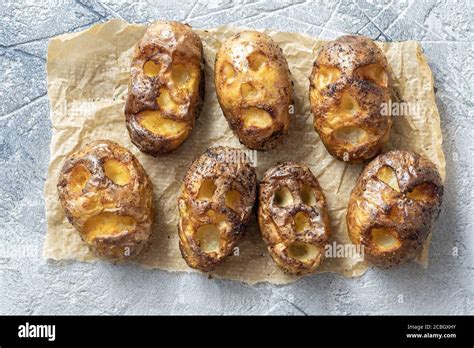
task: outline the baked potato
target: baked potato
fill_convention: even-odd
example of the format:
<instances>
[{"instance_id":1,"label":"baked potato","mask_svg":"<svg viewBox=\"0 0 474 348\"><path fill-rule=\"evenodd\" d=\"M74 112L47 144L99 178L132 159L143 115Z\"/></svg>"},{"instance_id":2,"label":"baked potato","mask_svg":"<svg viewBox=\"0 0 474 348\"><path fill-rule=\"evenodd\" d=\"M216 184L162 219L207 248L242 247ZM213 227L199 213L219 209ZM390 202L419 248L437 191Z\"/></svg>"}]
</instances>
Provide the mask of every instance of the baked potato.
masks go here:
<instances>
[{"instance_id":1,"label":"baked potato","mask_svg":"<svg viewBox=\"0 0 474 348\"><path fill-rule=\"evenodd\" d=\"M153 186L147 174L135 156L130 152L115 142L104 140L98 140L90 143L78 151L70 154L66 159L59 176L57 187L60 201L68 220L78 231L81 237L98 257L114 262L126 261L145 251L149 244L152 233L152 227L154 215L153 202Z\"/></svg>"},{"instance_id":2,"label":"baked potato","mask_svg":"<svg viewBox=\"0 0 474 348\"><path fill-rule=\"evenodd\" d=\"M383 109L388 110L387 106L391 97L391 80L385 55L371 39L363 36L350 35L341 37L324 45L321 49L314 63L310 81L310 100L311 108L314 118L314 127L329 153L337 159L352 163L358 163L366 161L377 155L388 140L392 123L390 113L384 114Z\"/></svg>"},{"instance_id":3,"label":"baked potato","mask_svg":"<svg viewBox=\"0 0 474 348\"><path fill-rule=\"evenodd\" d=\"M203 49L201 40L197 34L192 31L190 26L175 21L158 21L150 25L135 49L131 64L131 72L125 109L126 123L132 142L143 152L154 156L171 152L180 146L186 139L195 125L195 120L199 114L204 96Z\"/></svg>"},{"instance_id":4,"label":"baked potato","mask_svg":"<svg viewBox=\"0 0 474 348\"><path fill-rule=\"evenodd\" d=\"M292 84L287 62L280 47L268 36L262 33L254 31L244 31L233 36L224 42L218 51L215 63L215 82L217 97L224 115L231 129L241 142L250 149L261 150L268 150L274 147L288 131L291 121L289 107L293 104L292 93Z\"/></svg>"},{"instance_id":5,"label":"baked potato","mask_svg":"<svg viewBox=\"0 0 474 348\"><path fill-rule=\"evenodd\" d=\"M350 238L354 244L362 245L364 251L365 259L376 266L385 268L408 262L419 254L428 235L433 221L437 216L439 212L443 194L443 185L436 166L429 160L417 154L407 151L395 150L380 155L370 162L361 173L351 194L347 214L347 224Z\"/></svg>"},{"instance_id":6,"label":"baked potato","mask_svg":"<svg viewBox=\"0 0 474 348\"><path fill-rule=\"evenodd\" d=\"M249 221L256 197L256 175L249 159L241 150L222 146L209 149L192 163L185 176L178 201L179 213L179 247L183 257L189 266L204 271L211 271L231 253L244 234L246 225Z\"/></svg>"},{"instance_id":7,"label":"baked potato","mask_svg":"<svg viewBox=\"0 0 474 348\"><path fill-rule=\"evenodd\" d=\"M325 249L330 233L329 218L325 198L318 181L307 166L292 162L283 162L266 171L259 185L259 199L258 218L261 234L268 248L270 254L279 267L291 274L300 275L312 272L320 265L324 257Z\"/></svg>"}]
</instances>

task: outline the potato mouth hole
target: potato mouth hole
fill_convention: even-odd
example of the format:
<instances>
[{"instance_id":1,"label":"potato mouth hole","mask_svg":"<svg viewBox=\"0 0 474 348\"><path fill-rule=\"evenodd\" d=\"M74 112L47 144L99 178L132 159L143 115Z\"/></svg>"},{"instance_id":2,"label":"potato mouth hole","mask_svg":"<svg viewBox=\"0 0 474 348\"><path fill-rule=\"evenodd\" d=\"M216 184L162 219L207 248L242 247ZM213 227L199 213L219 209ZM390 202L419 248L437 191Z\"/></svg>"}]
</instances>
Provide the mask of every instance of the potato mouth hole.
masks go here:
<instances>
[{"instance_id":1,"label":"potato mouth hole","mask_svg":"<svg viewBox=\"0 0 474 348\"><path fill-rule=\"evenodd\" d=\"M291 192L289 191L287 187L281 187L283 188L277 190L274 195L274 201L276 205L282 208L284 208L292 205L294 201Z\"/></svg>"},{"instance_id":2,"label":"potato mouth hole","mask_svg":"<svg viewBox=\"0 0 474 348\"><path fill-rule=\"evenodd\" d=\"M163 117L162 113L159 111L143 111L137 115L138 121L141 126L152 133L158 135L158 136L171 137L179 136L186 132L187 126L185 122L176 121L168 118Z\"/></svg>"},{"instance_id":3,"label":"potato mouth hole","mask_svg":"<svg viewBox=\"0 0 474 348\"><path fill-rule=\"evenodd\" d=\"M154 77L158 75L160 73L161 69L161 64L158 64L151 60L148 61L143 64L143 71L146 76L150 77Z\"/></svg>"},{"instance_id":4,"label":"potato mouth hole","mask_svg":"<svg viewBox=\"0 0 474 348\"><path fill-rule=\"evenodd\" d=\"M388 166L382 166L384 167L380 168L376 175L377 178L389 186L393 189L398 192L400 192L398 182L395 171L392 168Z\"/></svg>"},{"instance_id":5,"label":"potato mouth hole","mask_svg":"<svg viewBox=\"0 0 474 348\"><path fill-rule=\"evenodd\" d=\"M304 232L305 230L310 228L310 220L308 214L307 214L304 212L299 212L294 216L295 228L296 232L299 233Z\"/></svg>"},{"instance_id":6,"label":"potato mouth hole","mask_svg":"<svg viewBox=\"0 0 474 348\"><path fill-rule=\"evenodd\" d=\"M236 190L230 190L225 193L225 202L226 206L230 208L235 211L236 211L239 205L240 200L241 196L240 192L239 192Z\"/></svg>"},{"instance_id":7,"label":"potato mouth hole","mask_svg":"<svg viewBox=\"0 0 474 348\"><path fill-rule=\"evenodd\" d=\"M301 189L300 193L301 199L303 203L309 206L315 206L316 204L316 198L313 190L310 186L306 185L304 185Z\"/></svg>"},{"instance_id":8,"label":"potato mouth hole","mask_svg":"<svg viewBox=\"0 0 474 348\"><path fill-rule=\"evenodd\" d=\"M103 212L90 218L85 222L84 227L84 232L86 240L89 242L98 237L105 236L111 236L116 235L124 231L128 231L130 232L134 230L136 225L135 219L129 216L123 216L112 213L107 212Z\"/></svg>"},{"instance_id":9,"label":"potato mouth hole","mask_svg":"<svg viewBox=\"0 0 474 348\"><path fill-rule=\"evenodd\" d=\"M320 254L319 249L315 246L311 244L307 243L297 242L292 242L287 248L287 255L291 258L304 262L312 261L317 258Z\"/></svg>"},{"instance_id":10,"label":"potato mouth hole","mask_svg":"<svg viewBox=\"0 0 474 348\"><path fill-rule=\"evenodd\" d=\"M386 252L393 251L399 248L401 244L400 240L395 236L396 232L390 229L386 228L375 228L371 230L372 241L376 246L379 251Z\"/></svg>"},{"instance_id":11,"label":"potato mouth hole","mask_svg":"<svg viewBox=\"0 0 474 348\"><path fill-rule=\"evenodd\" d=\"M87 168L82 165L78 165L73 168L71 172L70 177L68 184L69 190L74 193L76 193L82 191L86 185L91 175L91 174Z\"/></svg>"},{"instance_id":12,"label":"potato mouth hole","mask_svg":"<svg viewBox=\"0 0 474 348\"><path fill-rule=\"evenodd\" d=\"M214 180L208 179L204 179L201 184L197 197L198 200L211 200L217 187L213 181Z\"/></svg>"},{"instance_id":13,"label":"potato mouth hole","mask_svg":"<svg viewBox=\"0 0 474 348\"><path fill-rule=\"evenodd\" d=\"M435 193L435 185L431 183L424 183L419 185L418 185L412 190L406 194L408 198L418 201L431 201L434 199Z\"/></svg>"},{"instance_id":14,"label":"potato mouth hole","mask_svg":"<svg viewBox=\"0 0 474 348\"><path fill-rule=\"evenodd\" d=\"M268 112L264 110L257 108L251 107L253 108L243 109L241 113L242 120L244 125L244 130L252 127L261 128L266 128L271 126L273 122L272 118Z\"/></svg>"},{"instance_id":15,"label":"potato mouth hole","mask_svg":"<svg viewBox=\"0 0 474 348\"><path fill-rule=\"evenodd\" d=\"M207 253L218 252L220 248L220 234L218 229L215 225L211 224L207 224L199 227L195 233L195 237L200 248L203 252Z\"/></svg>"},{"instance_id":16,"label":"potato mouth hole","mask_svg":"<svg viewBox=\"0 0 474 348\"><path fill-rule=\"evenodd\" d=\"M355 71L355 75L360 79L369 80L382 87L387 87L388 83L388 75L384 69L380 64L376 63L374 64L370 64L359 68Z\"/></svg>"},{"instance_id":17,"label":"potato mouth hole","mask_svg":"<svg viewBox=\"0 0 474 348\"><path fill-rule=\"evenodd\" d=\"M114 159L109 159L103 164L105 174L110 180L116 184L121 186L126 185L131 181L131 178L129 170L126 165L119 161Z\"/></svg>"},{"instance_id":18,"label":"potato mouth hole","mask_svg":"<svg viewBox=\"0 0 474 348\"><path fill-rule=\"evenodd\" d=\"M249 68L253 71L257 71L261 69L265 64L268 60L266 56L258 52L254 52L247 57Z\"/></svg>"},{"instance_id":19,"label":"potato mouth hole","mask_svg":"<svg viewBox=\"0 0 474 348\"><path fill-rule=\"evenodd\" d=\"M346 127L342 127L334 131L333 136L338 140L355 145L364 142L367 138L367 132L364 130L360 128L352 126L348 126Z\"/></svg>"}]
</instances>

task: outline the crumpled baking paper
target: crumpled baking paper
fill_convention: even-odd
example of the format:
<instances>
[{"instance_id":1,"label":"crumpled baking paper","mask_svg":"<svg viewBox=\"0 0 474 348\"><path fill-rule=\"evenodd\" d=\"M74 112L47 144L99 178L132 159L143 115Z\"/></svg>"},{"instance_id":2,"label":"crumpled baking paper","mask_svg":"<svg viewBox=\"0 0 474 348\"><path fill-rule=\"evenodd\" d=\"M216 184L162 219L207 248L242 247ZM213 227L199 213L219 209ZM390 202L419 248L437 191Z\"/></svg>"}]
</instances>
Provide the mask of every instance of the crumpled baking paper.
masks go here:
<instances>
[{"instance_id":1,"label":"crumpled baking paper","mask_svg":"<svg viewBox=\"0 0 474 348\"><path fill-rule=\"evenodd\" d=\"M59 172L66 156L93 140L108 139L118 142L136 155L153 181L156 198L156 219L153 242L148 252L135 261L146 267L163 269L169 271L194 271L187 266L179 253L177 226L178 216L177 195L186 170L193 160L211 146L224 145L244 148L230 130L217 102L213 80L213 69L216 51L224 40L241 29L224 26L207 30L196 30L203 42L205 59L206 95L203 110L188 140L176 151L166 156L155 158L141 153L131 142L125 126L124 111L130 63L134 47L147 27L118 20L112 20L77 33L60 35L49 42L47 63L48 85L53 133L50 146L51 157L45 187L46 213L48 229L44 244L44 257L56 260L95 261L95 257L66 219L58 199L56 187ZM294 83L295 111L290 131L284 142L271 152L257 152L256 161L257 174L260 179L265 170L279 161L292 160L308 164L320 183L326 196L332 225L331 243L350 244L345 219L349 195L363 166L347 164L334 159L326 150L313 128L308 96L309 78L315 56L324 41L300 34L263 30L280 45L288 61ZM435 102L433 77L419 43L409 42L379 43L388 58L394 77L396 94L405 102L417 103L418 109L408 116L395 117L388 149L396 148L413 150L427 156L437 165L444 180L445 166L439 115ZM298 279L281 272L271 259L261 238L254 218L248 229L246 238L239 245L238 253L228 258L212 275L252 283L267 281L273 283L286 283ZM361 276L368 266L356 255L352 257L335 257L326 259L318 272L335 272L350 277ZM418 261L426 266L428 242Z\"/></svg>"}]
</instances>

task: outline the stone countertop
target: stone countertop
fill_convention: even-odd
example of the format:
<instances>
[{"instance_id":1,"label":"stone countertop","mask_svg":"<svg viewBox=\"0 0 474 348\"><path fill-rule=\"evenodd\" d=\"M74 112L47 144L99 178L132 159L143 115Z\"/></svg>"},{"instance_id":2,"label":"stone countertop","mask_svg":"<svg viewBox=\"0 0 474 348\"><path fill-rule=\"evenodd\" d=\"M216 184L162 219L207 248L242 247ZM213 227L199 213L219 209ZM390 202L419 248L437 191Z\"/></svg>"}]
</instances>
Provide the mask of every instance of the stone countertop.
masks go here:
<instances>
[{"instance_id":1,"label":"stone countertop","mask_svg":"<svg viewBox=\"0 0 474 348\"><path fill-rule=\"evenodd\" d=\"M474 163L473 100L474 73L473 64L473 35L474 3L470 1L361 0L353 1L261 1L257 2L243 1L128 1L90 0L37 2L32 0L20 2L8 0L0 5L0 63L2 79L0 83L0 260L0 314L363 314L474 314L474 209L472 184ZM436 95L442 123L447 167L443 207L435 229L430 250L430 263L427 271L415 263L390 270L370 270L361 278L349 279L333 274L308 276L292 284L278 286L266 283L251 286L233 281L208 278L204 275L147 270L135 265L114 266L104 263L53 262L42 259L41 250L46 230L43 189L49 158L49 143L51 135L45 68L48 40L57 35L81 30L113 18L121 18L131 22L144 23L159 19L172 19L186 22L197 28L213 27L221 24L292 31L329 39L348 33L364 34L378 40L417 40L421 42L436 79Z\"/></svg>"}]
</instances>

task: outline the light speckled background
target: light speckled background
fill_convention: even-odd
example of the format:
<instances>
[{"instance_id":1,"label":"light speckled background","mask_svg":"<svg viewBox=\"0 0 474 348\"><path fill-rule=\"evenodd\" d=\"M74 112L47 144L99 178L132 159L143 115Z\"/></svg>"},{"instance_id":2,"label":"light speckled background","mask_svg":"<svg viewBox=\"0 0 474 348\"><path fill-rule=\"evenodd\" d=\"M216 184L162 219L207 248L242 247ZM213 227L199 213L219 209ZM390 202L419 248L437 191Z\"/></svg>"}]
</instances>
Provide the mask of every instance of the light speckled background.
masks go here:
<instances>
[{"instance_id":1,"label":"light speckled background","mask_svg":"<svg viewBox=\"0 0 474 348\"><path fill-rule=\"evenodd\" d=\"M373 0L300 2L248 1L135 1L125 2L95 1L15 2L7 0L0 5L0 208L0 314L474 314L474 205L473 201L474 123L472 86L474 86L473 39L474 1L377 1ZM44 212L43 189L48 162L51 128L46 87L45 59L49 38L68 32L78 31L112 18L122 18L128 21L143 23L158 19L184 20L198 29L222 24L300 32L329 40L345 33L360 33L379 40L420 40L436 79L436 94L442 122L447 168L446 186L442 212L434 232L428 270L412 264L391 270L369 270L362 278L348 279L332 274L309 276L289 285L277 286L264 283L252 286L232 281L209 279L203 275L146 270L134 265L113 266L108 264L57 263L41 259L41 249L46 229Z\"/></svg>"}]
</instances>

